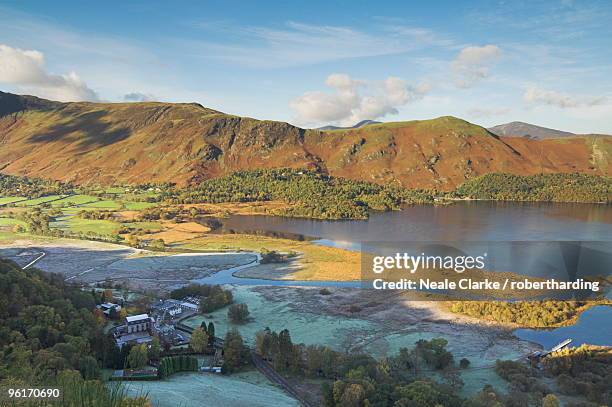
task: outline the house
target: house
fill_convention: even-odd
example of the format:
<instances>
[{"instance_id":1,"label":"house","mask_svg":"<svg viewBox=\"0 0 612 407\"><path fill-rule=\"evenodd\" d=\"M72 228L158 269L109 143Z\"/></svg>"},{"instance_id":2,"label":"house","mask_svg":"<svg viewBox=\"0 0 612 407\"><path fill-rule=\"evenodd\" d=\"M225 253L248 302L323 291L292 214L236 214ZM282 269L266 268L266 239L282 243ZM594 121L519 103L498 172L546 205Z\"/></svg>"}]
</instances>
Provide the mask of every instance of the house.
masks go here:
<instances>
[{"instance_id":1,"label":"house","mask_svg":"<svg viewBox=\"0 0 612 407\"><path fill-rule=\"evenodd\" d=\"M118 347L121 348L126 344L147 344L151 342L153 338L151 332L155 320L146 314L141 314L137 315L129 316L125 318L125 324L117 327L113 329L113 334Z\"/></svg>"},{"instance_id":2,"label":"house","mask_svg":"<svg viewBox=\"0 0 612 407\"><path fill-rule=\"evenodd\" d=\"M197 312L199 309L199 305L192 302L183 301L178 305L185 311L190 311Z\"/></svg>"},{"instance_id":3,"label":"house","mask_svg":"<svg viewBox=\"0 0 612 407\"><path fill-rule=\"evenodd\" d=\"M128 334L139 332L150 331L152 319L146 314L140 314L138 315L130 316L126 317L126 321L127 331Z\"/></svg>"},{"instance_id":4,"label":"house","mask_svg":"<svg viewBox=\"0 0 612 407\"><path fill-rule=\"evenodd\" d=\"M159 316L164 317L167 315L174 317L181 314L183 312L183 308L180 306L180 302L176 300L172 299L166 300L160 300L155 304L151 306L151 312Z\"/></svg>"},{"instance_id":5,"label":"house","mask_svg":"<svg viewBox=\"0 0 612 407\"><path fill-rule=\"evenodd\" d=\"M100 309L108 318L113 310L117 313L121 310L121 306L118 304L108 302L98 305L97 308Z\"/></svg>"}]
</instances>

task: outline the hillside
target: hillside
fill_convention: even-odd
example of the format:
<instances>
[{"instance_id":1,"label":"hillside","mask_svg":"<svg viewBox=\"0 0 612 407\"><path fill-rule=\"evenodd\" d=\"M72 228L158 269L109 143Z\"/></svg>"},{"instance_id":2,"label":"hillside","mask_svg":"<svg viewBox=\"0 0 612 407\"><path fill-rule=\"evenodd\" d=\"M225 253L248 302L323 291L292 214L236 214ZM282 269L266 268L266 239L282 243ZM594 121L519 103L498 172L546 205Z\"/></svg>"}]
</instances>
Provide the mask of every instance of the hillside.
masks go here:
<instances>
[{"instance_id":1,"label":"hillside","mask_svg":"<svg viewBox=\"0 0 612 407\"><path fill-rule=\"evenodd\" d=\"M82 183L116 184L121 183L172 182L184 185L246 169L282 167L317 169L330 175L381 183L391 182L410 187L452 189L471 177L493 172L502 172L526 175L544 172L581 172L595 174L610 174L612 143L611 138L583 137L544 140L498 137L481 127L453 117L443 117L431 120L375 124L355 129L324 131L302 129L283 122L263 121L226 114L192 103L59 103L31 97L0 93L0 171L9 174L33 176Z\"/></svg>"},{"instance_id":2,"label":"hillside","mask_svg":"<svg viewBox=\"0 0 612 407\"><path fill-rule=\"evenodd\" d=\"M488 128L490 132L499 136L520 137L525 137L535 139L555 138L576 136L576 134L569 132L543 127L518 121L508 123L499 125Z\"/></svg>"}]
</instances>

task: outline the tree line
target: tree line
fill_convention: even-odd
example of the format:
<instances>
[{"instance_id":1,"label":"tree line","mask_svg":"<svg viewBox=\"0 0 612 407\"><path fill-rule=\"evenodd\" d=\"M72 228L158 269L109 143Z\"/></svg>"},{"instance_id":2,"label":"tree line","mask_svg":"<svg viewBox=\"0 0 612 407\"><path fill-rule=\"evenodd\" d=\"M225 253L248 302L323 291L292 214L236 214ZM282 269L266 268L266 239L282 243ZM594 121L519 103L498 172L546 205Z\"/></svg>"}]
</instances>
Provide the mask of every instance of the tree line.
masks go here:
<instances>
[{"instance_id":1,"label":"tree line","mask_svg":"<svg viewBox=\"0 0 612 407\"><path fill-rule=\"evenodd\" d=\"M517 201L560 202L601 202L608 203L612 202L612 178L608 176L603 176L573 173L542 174L526 176L498 173L492 173L470 179L460 186L454 192L454 196L465 198L488 200Z\"/></svg>"},{"instance_id":2,"label":"tree line","mask_svg":"<svg viewBox=\"0 0 612 407\"><path fill-rule=\"evenodd\" d=\"M231 202L282 201L292 204L289 208L279 210L273 214L288 216L327 219L367 219L369 210L385 210L398 209L403 203L426 203L433 202L433 196L426 191L408 190L396 185L380 185L357 180L353 180L328 176L314 171L283 168L239 171L229 175L204 181L198 185L163 193L164 202L176 204L198 203L205 202L216 203Z\"/></svg>"},{"instance_id":3,"label":"tree line","mask_svg":"<svg viewBox=\"0 0 612 407\"><path fill-rule=\"evenodd\" d=\"M450 311L481 319L489 320L501 323L508 323L517 324L527 327L539 328L556 326L564 322L569 320L586 307L589 303L578 301L568 301L547 300L543 301L456 301L451 304Z\"/></svg>"},{"instance_id":4,"label":"tree line","mask_svg":"<svg viewBox=\"0 0 612 407\"><path fill-rule=\"evenodd\" d=\"M98 320L91 311L95 308L95 299L91 293L66 284L62 276L43 272L34 268L23 270L12 262L0 258L0 385L10 383L12 387L59 386L63 388L64 396L63 405L96 406L115 406L127 398L121 391L107 390L101 380L101 367L110 367L110 353L115 343L102 330L106 321ZM132 400L134 406L146 406L147 400ZM95 404L90 395L97 399Z\"/></svg>"}]
</instances>

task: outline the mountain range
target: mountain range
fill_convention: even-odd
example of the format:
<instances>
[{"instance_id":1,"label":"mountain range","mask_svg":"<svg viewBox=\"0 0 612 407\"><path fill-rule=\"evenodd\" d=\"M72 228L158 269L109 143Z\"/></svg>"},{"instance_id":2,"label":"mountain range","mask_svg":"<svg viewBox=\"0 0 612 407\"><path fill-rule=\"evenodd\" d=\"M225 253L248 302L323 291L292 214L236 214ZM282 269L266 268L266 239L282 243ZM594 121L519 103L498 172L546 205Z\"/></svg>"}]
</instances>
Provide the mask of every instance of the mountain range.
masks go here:
<instances>
[{"instance_id":1,"label":"mountain range","mask_svg":"<svg viewBox=\"0 0 612 407\"><path fill-rule=\"evenodd\" d=\"M576 136L576 134L570 132L547 128L531 124L518 121L507 123L488 128L489 131L499 136L520 137L525 137L535 139L555 138Z\"/></svg>"},{"instance_id":2,"label":"mountain range","mask_svg":"<svg viewBox=\"0 0 612 407\"><path fill-rule=\"evenodd\" d=\"M100 103L82 102L64 103L0 92L0 171L4 173L48 178L85 184L112 184L156 182L172 182L183 185L245 169L281 167L310 168L332 175L381 183L398 183L407 187L435 188L449 190L471 177L492 172L502 172L527 175L543 172L579 172L593 174L611 174L612 137L582 136L536 140L523 137L499 136L480 126L449 116L428 120L369 124L361 127L329 131L300 128L284 122L260 120L223 113L194 103Z\"/></svg>"}]
</instances>

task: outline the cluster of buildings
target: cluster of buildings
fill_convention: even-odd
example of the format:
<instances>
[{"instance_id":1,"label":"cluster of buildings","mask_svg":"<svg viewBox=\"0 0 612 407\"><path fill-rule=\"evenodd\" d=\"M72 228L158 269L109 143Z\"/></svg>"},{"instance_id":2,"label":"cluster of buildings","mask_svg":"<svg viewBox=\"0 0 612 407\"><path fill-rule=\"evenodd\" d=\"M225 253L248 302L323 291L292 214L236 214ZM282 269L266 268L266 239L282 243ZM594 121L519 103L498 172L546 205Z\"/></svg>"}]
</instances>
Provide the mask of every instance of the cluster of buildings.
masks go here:
<instances>
[{"instance_id":1,"label":"cluster of buildings","mask_svg":"<svg viewBox=\"0 0 612 407\"><path fill-rule=\"evenodd\" d=\"M200 299L195 297L187 297L180 300L170 299L164 300L160 300L150 306L150 314L143 314L127 316L123 324L114 328L112 333L116 343L119 348L126 344L148 344L153 340L153 336L158 336L162 344L168 344L172 346L182 345L188 343L189 336L177 329L180 320L196 314L199 310L199 305ZM107 316L111 313L110 309L117 304L113 304L107 303L99 306ZM108 313L104 310L108 309Z\"/></svg>"}]
</instances>

